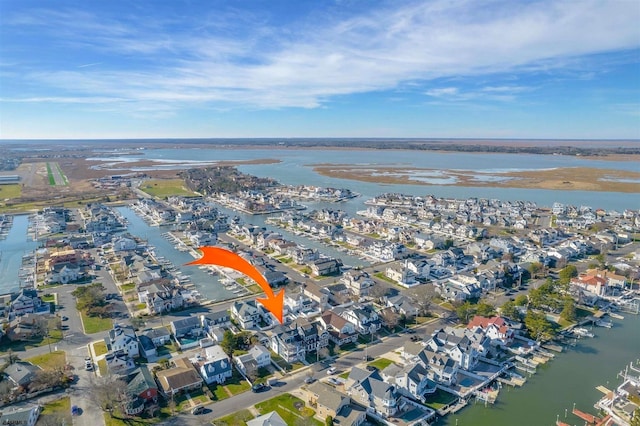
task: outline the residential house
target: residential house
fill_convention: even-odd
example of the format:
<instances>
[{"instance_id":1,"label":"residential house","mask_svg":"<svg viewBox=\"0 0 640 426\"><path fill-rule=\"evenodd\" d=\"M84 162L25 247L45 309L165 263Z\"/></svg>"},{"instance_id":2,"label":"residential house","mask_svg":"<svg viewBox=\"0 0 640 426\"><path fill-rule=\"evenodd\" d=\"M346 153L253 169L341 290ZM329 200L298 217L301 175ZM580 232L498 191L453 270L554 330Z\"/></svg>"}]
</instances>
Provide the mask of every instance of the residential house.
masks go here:
<instances>
[{"instance_id":1,"label":"residential house","mask_svg":"<svg viewBox=\"0 0 640 426\"><path fill-rule=\"evenodd\" d=\"M399 294L395 296L388 296L384 298L387 307L392 307L398 314L403 315L407 318L414 317L418 315L419 311L418 307L412 299L403 295Z\"/></svg>"},{"instance_id":2,"label":"residential house","mask_svg":"<svg viewBox=\"0 0 640 426\"><path fill-rule=\"evenodd\" d=\"M354 325L358 333L366 335L368 334L377 332L381 327L381 321L371 304L358 304L347 307L336 308L335 311L341 316Z\"/></svg>"},{"instance_id":3,"label":"residential house","mask_svg":"<svg viewBox=\"0 0 640 426\"><path fill-rule=\"evenodd\" d=\"M356 296L361 297L368 296L370 288L374 286L374 282L371 278L368 273L364 272L356 271L350 271L345 273L344 273L340 281L345 284L348 289Z\"/></svg>"},{"instance_id":4,"label":"residential house","mask_svg":"<svg viewBox=\"0 0 640 426\"><path fill-rule=\"evenodd\" d=\"M396 391L394 385L385 382L377 371L370 372L353 367L350 372L345 385L346 392L354 401L369 410L384 418L392 417L398 412L399 400L399 395Z\"/></svg>"},{"instance_id":5,"label":"residential house","mask_svg":"<svg viewBox=\"0 0 640 426\"><path fill-rule=\"evenodd\" d=\"M109 372L113 374L122 375L126 374L135 368L135 364L131 356L127 354L124 350L119 350L114 352L110 352L103 357L106 361L107 367Z\"/></svg>"},{"instance_id":6,"label":"residential house","mask_svg":"<svg viewBox=\"0 0 640 426\"><path fill-rule=\"evenodd\" d=\"M487 337L490 339L492 344L502 346L508 346L513 342L514 334L514 330L510 328L504 318L497 316L487 318L480 316L474 316L467 326L467 328L472 330L476 328L482 329Z\"/></svg>"},{"instance_id":7,"label":"residential house","mask_svg":"<svg viewBox=\"0 0 640 426\"><path fill-rule=\"evenodd\" d=\"M166 395L170 396L185 391L200 389L204 381L189 360L186 357L177 359L174 362L175 366L166 370L161 370L156 373L157 380L162 392Z\"/></svg>"},{"instance_id":8,"label":"residential house","mask_svg":"<svg viewBox=\"0 0 640 426\"><path fill-rule=\"evenodd\" d=\"M287 424L276 411L272 411L272 412L259 416L254 419L248 421L246 426L287 426Z\"/></svg>"},{"instance_id":9,"label":"residential house","mask_svg":"<svg viewBox=\"0 0 640 426\"><path fill-rule=\"evenodd\" d=\"M355 325L333 311L327 311L322 315L321 319L329 335L329 339L339 347L351 343L355 343L358 338L358 333L355 328Z\"/></svg>"},{"instance_id":10,"label":"residential house","mask_svg":"<svg viewBox=\"0 0 640 426\"><path fill-rule=\"evenodd\" d=\"M335 420L339 415L342 410L350 405L351 398L336 392L334 388L322 382L315 382L308 385L304 390L305 402L314 408L316 418L322 421L329 417Z\"/></svg>"},{"instance_id":11,"label":"residential house","mask_svg":"<svg viewBox=\"0 0 640 426\"><path fill-rule=\"evenodd\" d=\"M202 327L209 336L213 338L212 331L216 328L225 327L229 327L231 324L231 316L228 310L223 310L221 311L211 312L206 314L200 315L200 319Z\"/></svg>"},{"instance_id":12,"label":"residential house","mask_svg":"<svg viewBox=\"0 0 640 426\"><path fill-rule=\"evenodd\" d=\"M257 327L260 319L260 313L255 301L251 300L247 301L236 301L231 306L231 318L234 319L240 328L245 330L252 329Z\"/></svg>"},{"instance_id":13,"label":"residential house","mask_svg":"<svg viewBox=\"0 0 640 426\"><path fill-rule=\"evenodd\" d=\"M229 358L222 348L218 344L205 348L205 361L200 366L200 373L207 384L217 383L222 384L233 375L231 363Z\"/></svg>"},{"instance_id":14,"label":"residential house","mask_svg":"<svg viewBox=\"0 0 640 426\"><path fill-rule=\"evenodd\" d=\"M166 327L159 327L157 328L149 329L142 332L141 334L149 338L153 343L156 347L164 345L170 342L171 338L170 339L171 334Z\"/></svg>"},{"instance_id":15,"label":"residential house","mask_svg":"<svg viewBox=\"0 0 640 426\"><path fill-rule=\"evenodd\" d=\"M313 300L319 304L322 309L327 306L329 298L328 292L316 284L312 282L304 282L302 285L302 294L307 297Z\"/></svg>"},{"instance_id":16,"label":"residential house","mask_svg":"<svg viewBox=\"0 0 640 426\"><path fill-rule=\"evenodd\" d=\"M138 339L132 326L122 326L116 323L111 330L109 330L108 336L104 338L108 350L113 352L122 351L126 354L132 357L138 357L139 355Z\"/></svg>"},{"instance_id":17,"label":"residential house","mask_svg":"<svg viewBox=\"0 0 640 426\"><path fill-rule=\"evenodd\" d=\"M315 276L326 276L336 274L340 272L340 267L342 266L342 262L338 259L328 258L322 258L317 260L310 263L309 265L312 271Z\"/></svg>"},{"instance_id":18,"label":"residential house","mask_svg":"<svg viewBox=\"0 0 640 426\"><path fill-rule=\"evenodd\" d=\"M128 374L125 379L124 379L127 385L127 393L132 397L138 397L147 402L157 402L158 388L152 374L149 370L146 365L141 365Z\"/></svg>"},{"instance_id":19,"label":"residential house","mask_svg":"<svg viewBox=\"0 0 640 426\"><path fill-rule=\"evenodd\" d=\"M143 357L148 361L155 361L157 358L157 350L156 346L151 339L147 336L142 334L138 336L139 348L139 355Z\"/></svg>"},{"instance_id":20,"label":"residential house","mask_svg":"<svg viewBox=\"0 0 640 426\"><path fill-rule=\"evenodd\" d=\"M303 336L301 336L296 328L291 328L285 325L277 326L273 329L273 334L271 338L271 349L278 355L283 358L286 362L291 363L304 359L306 355L306 348Z\"/></svg>"},{"instance_id":21,"label":"residential house","mask_svg":"<svg viewBox=\"0 0 640 426\"><path fill-rule=\"evenodd\" d=\"M270 351L260 344L259 344L252 347L247 354L234 357L237 369L245 376L257 371L257 369L266 367L271 364L271 356Z\"/></svg>"},{"instance_id":22,"label":"residential house","mask_svg":"<svg viewBox=\"0 0 640 426\"><path fill-rule=\"evenodd\" d=\"M8 339L12 341L19 341L28 340L38 336L42 336L46 334L47 324L48 318L34 313L29 313L18 317L8 323L5 333Z\"/></svg>"},{"instance_id":23,"label":"residential house","mask_svg":"<svg viewBox=\"0 0 640 426\"><path fill-rule=\"evenodd\" d=\"M12 294L12 299L10 303L10 317L19 316L31 313L49 313L50 311L49 304L42 301L35 289L22 288L14 297Z\"/></svg>"},{"instance_id":24,"label":"residential house","mask_svg":"<svg viewBox=\"0 0 640 426\"><path fill-rule=\"evenodd\" d=\"M172 321L170 324L170 328L173 335L178 338L188 335L194 336L198 336L202 335L202 325L199 317L193 316L195 317L189 317L178 320Z\"/></svg>"},{"instance_id":25,"label":"residential house","mask_svg":"<svg viewBox=\"0 0 640 426\"><path fill-rule=\"evenodd\" d=\"M437 383L446 386L450 386L456 383L458 374L459 364L453 359L445 353L438 353L424 348L418 355L418 359L420 363L427 371L427 378Z\"/></svg>"},{"instance_id":26,"label":"residential house","mask_svg":"<svg viewBox=\"0 0 640 426\"><path fill-rule=\"evenodd\" d=\"M388 383L394 384L398 391L406 396L420 401L424 401L425 395L435 392L437 383L430 379L428 371L423 365L419 364L408 364L402 367L395 364L391 364L384 369L381 373L382 378Z\"/></svg>"},{"instance_id":27,"label":"residential house","mask_svg":"<svg viewBox=\"0 0 640 426\"><path fill-rule=\"evenodd\" d=\"M58 264L54 265L52 269L48 273L45 279L46 284L54 284L58 283L63 284L67 284L76 281L81 278L83 274L80 268L77 264L72 264Z\"/></svg>"},{"instance_id":28,"label":"residential house","mask_svg":"<svg viewBox=\"0 0 640 426\"><path fill-rule=\"evenodd\" d=\"M41 411L42 406L36 405L31 407L21 408L15 408L11 411L5 409L0 412L0 425L10 425L31 426L35 426Z\"/></svg>"},{"instance_id":29,"label":"residential house","mask_svg":"<svg viewBox=\"0 0 640 426\"><path fill-rule=\"evenodd\" d=\"M16 361L5 368L3 372L11 383L13 389L20 388L26 388L33 380L38 372L42 370L39 367L28 362L20 361Z\"/></svg>"},{"instance_id":30,"label":"residential house","mask_svg":"<svg viewBox=\"0 0 640 426\"><path fill-rule=\"evenodd\" d=\"M403 265L392 265L387 267L385 271L385 275L396 283L404 287L410 287L418 284L415 273L410 269Z\"/></svg>"}]
</instances>

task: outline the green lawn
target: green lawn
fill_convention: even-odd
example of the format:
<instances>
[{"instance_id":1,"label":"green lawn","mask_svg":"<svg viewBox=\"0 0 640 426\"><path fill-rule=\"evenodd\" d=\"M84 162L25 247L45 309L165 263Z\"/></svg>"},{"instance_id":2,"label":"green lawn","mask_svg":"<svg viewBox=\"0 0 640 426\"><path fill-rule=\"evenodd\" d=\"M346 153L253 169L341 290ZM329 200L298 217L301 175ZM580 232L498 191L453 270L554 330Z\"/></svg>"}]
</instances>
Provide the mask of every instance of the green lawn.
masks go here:
<instances>
[{"instance_id":1,"label":"green lawn","mask_svg":"<svg viewBox=\"0 0 640 426\"><path fill-rule=\"evenodd\" d=\"M339 375L340 378L347 379L349 377L350 371L346 371L348 372L345 372Z\"/></svg>"},{"instance_id":2,"label":"green lawn","mask_svg":"<svg viewBox=\"0 0 640 426\"><path fill-rule=\"evenodd\" d=\"M101 376L105 376L108 372L108 370L107 363L105 359L102 359L97 362L100 373Z\"/></svg>"},{"instance_id":3,"label":"green lawn","mask_svg":"<svg viewBox=\"0 0 640 426\"><path fill-rule=\"evenodd\" d=\"M216 419L212 423L213 425L218 426L246 426L248 421L254 418L250 411L246 409L244 409L230 415Z\"/></svg>"},{"instance_id":4,"label":"green lawn","mask_svg":"<svg viewBox=\"0 0 640 426\"><path fill-rule=\"evenodd\" d=\"M261 415L274 411L277 411L287 425L293 425L301 419L309 418L310 422L320 426L324 424L312 418L315 413L315 411L305 406L304 402L300 399L295 397L290 394L283 394L271 399L255 405L255 408L259 411Z\"/></svg>"},{"instance_id":5,"label":"green lawn","mask_svg":"<svg viewBox=\"0 0 640 426\"><path fill-rule=\"evenodd\" d=\"M48 178L50 186L55 186L55 180L53 176L51 168L50 163L46 163Z\"/></svg>"},{"instance_id":6,"label":"green lawn","mask_svg":"<svg viewBox=\"0 0 640 426\"><path fill-rule=\"evenodd\" d=\"M174 195L191 196L197 195L186 188L182 179L159 179L155 180L147 180L140 188L141 190L149 194L149 195L161 198Z\"/></svg>"},{"instance_id":7,"label":"green lawn","mask_svg":"<svg viewBox=\"0 0 640 426\"><path fill-rule=\"evenodd\" d=\"M41 298L43 302L55 302L55 294L46 294L41 297Z\"/></svg>"},{"instance_id":8,"label":"green lawn","mask_svg":"<svg viewBox=\"0 0 640 426\"><path fill-rule=\"evenodd\" d=\"M56 351L54 352L48 353L30 358L24 360L39 366L45 370L58 368L62 368L66 363L66 353L63 351Z\"/></svg>"},{"instance_id":9,"label":"green lawn","mask_svg":"<svg viewBox=\"0 0 640 426\"><path fill-rule=\"evenodd\" d=\"M218 385L211 385L209 386L209 390L211 391L214 396L215 401L220 401L229 398L230 396L227 392L222 385L216 384Z\"/></svg>"},{"instance_id":10,"label":"green lawn","mask_svg":"<svg viewBox=\"0 0 640 426\"><path fill-rule=\"evenodd\" d=\"M375 367L380 370L382 370L388 366L393 363L393 361L385 358L380 358L370 363L367 365Z\"/></svg>"},{"instance_id":11,"label":"green lawn","mask_svg":"<svg viewBox=\"0 0 640 426\"><path fill-rule=\"evenodd\" d=\"M374 276L382 280L393 284L397 284L395 281L388 277L382 272L378 272L380 273L375 273Z\"/></svg>"},{"instance_id":12,"label":"green lawn","mask_svg":"<svg viewBox=\"0 0 640 426\"><path fill-rule=\"evenodd\" d=\"M454 402L457 398L456 396L447 392L438 389L435 393L426 396L425 405L435 410L442 408Z\"/></svg>"},{"instance_id":13,"label":"green lawn","mask_svg":"<svg viewBox=\"0 0 640 426\"><path fill-rule=\"evenodd\" d=\"M249 390L251 386L241 375L234 370L232 378L228 380L225 384L225 386L234 396L241 393L245 392Z\"/></svg>"},{"instance_id":14,"label":"green lawn","mask_svg":"<svg viewBox=\"0 0 640 426\"><path fill-rule=\"evenodd\" d=\"M199 391L189 392L189 394L194 403L193 407L200 404L206 404L210 400L203 393L200 389ZM189 400L186 395L182 395L176 399L176 411L182 411L190 409L192 406Z\"/></svg>"},{"instance_id":15,"label":"green lawn","mask_svg":"<svg viewBox=\"0 0 640 426\"><path fill-rule=\"evenodd\" d=\"M123 292L127 292L133 290L135 290L136 286L135 283L129 283L121 285L121 288Z\"/></svg>"},{"instance_id":16,"label":"green lawn","mask_svg":"<svg viewBox=\"0 0 640 426\"><path fill-rule=\"evenodd\" d=\"M21 184L8 184L6 185L0 185L0 199L10 199L19 198L21 195Z\"/></svg>"},{"instance_id":17,"label":"green lawn","mask_svg":"<svg viewBox=\"0 0 640 426\"><path fill-rule=\"evenodd\" d=\"M46 424L66 424L71 425L72 423L71 408L70 397L63 397L63 398L44 404L43 409L40 415L39 423Z\"/></svg>"},{"instance_id":18,"label":"green lawn","mask_svg":"<svg viewBox=\"0 0 640 426\"><path fill-rule=\"evenodd\" d=\"M93 344L95 356L99 356L107 353L108 351L106 344L104 341L99 341Z\"/></svg>"},{"instance_id":19,"label":"green lawn","mask_svg":"<svg viewBox=\"0 0 640 426\"><path fill-rule=\"evenodd\" d=\"M96 333L102 331L110 330L113 326L111 318L88 317L84 312L81 312L82 321L84 326L85 334L91 334Z\"/></svg>"}]
</instances>

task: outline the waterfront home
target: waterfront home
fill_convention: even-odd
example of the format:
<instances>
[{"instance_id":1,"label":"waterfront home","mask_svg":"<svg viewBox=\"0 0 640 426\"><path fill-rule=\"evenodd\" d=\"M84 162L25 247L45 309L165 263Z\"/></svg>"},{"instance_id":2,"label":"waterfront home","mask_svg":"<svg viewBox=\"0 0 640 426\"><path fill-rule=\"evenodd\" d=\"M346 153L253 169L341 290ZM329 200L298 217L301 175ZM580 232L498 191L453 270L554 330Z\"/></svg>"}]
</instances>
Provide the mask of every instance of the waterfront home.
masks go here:
<instances>
[{"instance_id":1,"label":"waterfront home","mask_svg":"<svg viewBox=\"0 0 640 426\"><path fill-rule=\"evenodd\" d=\"M384 418L391 417L397 413L399 404L400 396L393 385L385 382L377 371L369 372L353 366L344 385L348 395L357 403L364 406L367 409Z\"/></svg>"},{"instance_id":2,"label":"waterfront home","mask_svg":"<svg viewBox=\"0 0 640 426\"><path fill-rule=\"evenodd\" d=\"M459 364L453 359L446 354L434 352L428 349L423 349L418 355L418 362L426 369L428 378L434 382L446 386L450 386L456 383L457 379Z\"/></svg>"},{"instance_id":3,"label":"waterfront home","mask_svg":"<svg viewBox=\"0 0 640 426\"><path fill-rule=\"evenodd\" d=\"M202 377L207 384L217 383L222 384L233 375L231 363L229 358L222 348L218 344L205 348L205 360L199 366L199 370Z\"/></svg>"},{"instance_id":4,"label":"waterfront home","mask_svg":"<svg viewBox=\"0 0 640 426\"><path fill-rule=\"evenodd\" d=\"M311 269L312 273L316 276L324 276L336 274L340 273L340 268L343 264L339 259L327 258L322 258L312 262L308 265Z\"/></svg>"},{"instance_id":5,"label":"waterfront home","mask_svg":"<svg viewBox=\"0 0 640 426\"><path fill-rule=\"evenodd\" d=\"M491 344L499 346L509 346L513 341L514 335L514 331L508 324L505 319L499 316L488 318L480 316L474 316L467 326L467 328L472 330L478 328L482 329L487 337L491 340Z\"/></svg>"},{"instance_id":6,"label":"waterfront home","mask_svg":"<svg viewBox=\"0 0 640 426\"><path fill-rule=\"evenodd\" d=\"M356 331L361 334L365 335L377 332L381 327L381 321L376 312L371 304L357 304L347 307L338 307L334 309L334 311L351 323L354 324Z\"/></svg>"},{"instance_id":7,"label":"waterfront home","mask_svg":"<svg viewBox=\"0 0 640 426\"><path fill-rule=\"evenodd\" d=\"M134 239L120 236L122 237L114 237L112 241L113 249L114 252L123 251L135 250L137 247L137 243Z\"/></svg>"},{"instance_id":8,"label":"waterfront home","mask_svg":"<svg viewBox=\"0 0 640 426\"><path fill-rule=\"evenodd\" d=\"M305 398L305 402L316 410L315 417L321 421L329 417L333 418L334 424L345 425L358 426L364 422L366 418L365 411L351 404L351 398L336 392L334 388L322 382L315 382L303 388Z\"/></svg>"},{"instance_id":9,"label":"waterfront home","mask_svg":"<svg viewBox=\"0 0 640 426\"><path fill-rule=\"evenodd\" d=\"M5 409L0 412L0 425L6 425L35 426L35 425L42 410L42 406L36 405L35 406L16 408L9 410Z\"/></svg>"},{"instance_id":10,"label":"waterfront home","mask_svg":"<svg viewBox=\"0 0 640 426\"><path fill-rule=\"evenodd\" d=\"M358 333L355 328L355 325L333 311L326 311L321 315L321 320L327 330L329 340L330 340L339 347L351 343L355 343L358 338Z\"/></svg>"},{"instance_id":11,"label":"waterfront home","mask_svg":"<svg viewBox=\"0 0 640 426\"><path fill-rule=\"evenodd\" d=\"M231 306L231 317L238 325L242 329L247 330L256 328L260 319L260 312L254 300L250 300L248 301L236 301Z\"/></svg>"},{"instance_id":12,"label":"waterfront home","mask_svg":"<svg viewBox=\"0 0 640 426\"><path fill-rule=\"evenodd\" d=\"M167 396L171 396L182 392L199 389L201 388L204 381L200 375L188 359L185 357L174 360L175 366L166 370L161 370L156 373L157 380L162 392Z\"/></svg>"},{"instance_id":13,"label":"waterfront home","mask_svg":"<svg viewBox=\"0 0 640 426\"><path fill-rule=\"evenodd\" d=\"M447 328L435 330L430 338L426 343L426 347L431 351L445 354L458 363L460 367L468 371L472 369L477 364L479 356L488 352L490 341L484 334L483 330L455 329L447 326Z\"/></svg>"},{"instance_id":14,"label":"waterfront home","mask_svg":"<svg viewBox=\"0 0 640 426\"><path fill-rule=\"evenodd\" d=\"M37 374L41 371L41 368L28 362L21 361L17 361L8 365L2 372L11 384L11 389L27 388L31 382L35 379Z\"/></svg>"},{"instance_id":15,"label":"waterfront home","mask_svg":"<svg viewBox=\"0 0 640 426\"><path fill-rule=\"evenodd\" d=\"M296 264L301 265L310 263L320 259L320 252L316 249L306 248L300 247L296 247L293 253L292 257Z\"/></svg>"},{"instance_id":16,"label":"waterfront home","mask_svg":"<svg viewBox=\"0 0 640 426\"><path fill-rule=\"evenodd\" d=\"M385 382L395 385L398 392L413 399L424 401L425 394L429 394L435 392L437 383L430 379L427 369L421 364L410 364L402 366L392 363L381 371L381 375Z\"/></svg>"},{"instance_id":17,"label":"waterfront home","mask_svg":"<svg viewBox=\"0 0 640 426\"><path fill-rule=\"evenodd\" d=\"M48 271L45 280L45 284L67 284L78 280L84 275L81 271L80 267L75 264L56 264L52 269Z\"/></svg>"},{"instance_id":18,"label":"waterfront home","mask_svg":"<svg viewBox=\"0 0 640 426\"><path fill-rule=\"evenodd\" d=\"M114 324L113 328L109 332L107 336L104 340L109 351L115 352L118 351L122 351L126 354L132 357L138 357L139 355L138 339L132 326L122 326L118 324Z\"/></svg>"},{"instance_id":19,"label":"waterfront home","mask_svg":"<svg viewBox=\"0 0 640 426\"><path fill-rule=\"evenodd\" d=\"M113 374L122 375L126 374L135 368L135 364L133 359L123 350L112 352L107 353L104 358L106 362L108 371Z\"/></svg>"}]
</instances>

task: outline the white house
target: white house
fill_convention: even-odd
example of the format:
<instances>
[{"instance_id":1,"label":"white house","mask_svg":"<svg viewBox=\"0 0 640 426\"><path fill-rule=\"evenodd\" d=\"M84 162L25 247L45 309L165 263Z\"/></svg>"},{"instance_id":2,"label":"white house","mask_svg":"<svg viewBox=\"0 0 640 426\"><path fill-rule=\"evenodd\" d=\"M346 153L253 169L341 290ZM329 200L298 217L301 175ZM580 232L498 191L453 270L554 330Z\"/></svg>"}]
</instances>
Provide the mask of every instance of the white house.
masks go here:
<instances>
[{"instance_id":1,"label":"white house","mask_svg":"<svg viewBox=\"0 0 640 426\"><path fill-rule=\"evenodd\" d=\"M228 378L232 377L232 368L230 359L219 345L213 345L205 349L205 353L206 359L200 367L200 373L207 384L216 383L224 383Z\"/></svg>"}]
</instances>

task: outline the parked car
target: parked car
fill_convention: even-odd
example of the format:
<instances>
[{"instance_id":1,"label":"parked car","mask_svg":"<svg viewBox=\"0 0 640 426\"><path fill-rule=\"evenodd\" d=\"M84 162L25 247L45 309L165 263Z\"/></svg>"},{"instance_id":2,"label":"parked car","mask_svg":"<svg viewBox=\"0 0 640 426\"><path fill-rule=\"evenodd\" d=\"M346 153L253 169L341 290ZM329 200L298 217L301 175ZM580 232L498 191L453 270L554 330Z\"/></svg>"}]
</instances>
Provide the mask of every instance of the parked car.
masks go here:
<instances>
[{"instance_id":1,"label":"parked car","mask_svg":"<svg viewBox=\"0 0 640 426\"><path fill-rule=\"evenodd\" d=\"M332 367L328 369L327 372L328 375L332 375L332 374L336 373L337 370L336 367Z\"/></svg>"},{"instance_id":2,"label":"parked car","mask_svg":"<svg viewBox=\"0 0 640 426\"><path fill-rule=\"evenodd\" d=\"M73 405L71 408L71 412L72 416L75 416L80 415L80 409L77 405Z\"/></svg>"},{"instance_id":3,"label":"parked car","mask_svg":"<svg viewBox=\"0 0 640 426\"><path fill-rule=\"evenodd\" d=\"M66 316L62 316L61 319L63 321L67 321L69 318Z\"/></svg>"},{"instance_id":4,"label":"parked car","mask_svg":"<svg viewBox=\"0 0 640 426\"><path fill-rule=\"evenodd\" d=\"M341 381L333 377L330 377L328 380L329 383L334 385L337 386L342 384Z\"/></svg>"},{"instance_id":5,"label":"parked car","mask_svg":"<svg viewBox=\"0 0 640 426\"><path fill-rule=\"evenodd\" d=\"M306 384L310 384L314 382L315 382L316 379L312 376L309 376L305 378L305 382Z\"/></svg>"},{"instance_id":6,"label":"parked car","mask_svg":"<svg viewBox=\"0 0 640 426\"><path fill-rule=\"evenodd\" d=\"M205 408L202 406L196 406L191 410L191 414L196 415L202 414L205 412Z\"/></svg>"},{"instance_id":7,"label":"parked car","mask_svg":"<svg viewBox=\"0 0 640 426\"><path fill-rule=\"evenodd\" d=\"M92 358L87 357L86 359L85 357L85 370L90 371L93 369L93 363L91 359Z\"/></svg>"},{"instance_id":8,"label":"parked car","mask_svg":"<svg viewBox=\"0 0 640 426\"><path fill-rule=\"evenodd\" d=\"M256 383L258 384L254 384L251 389L253 391L251 392L257 393L262 392L268 390L268 386L262 383Z\"/></svg>"}]
</instances>

